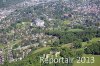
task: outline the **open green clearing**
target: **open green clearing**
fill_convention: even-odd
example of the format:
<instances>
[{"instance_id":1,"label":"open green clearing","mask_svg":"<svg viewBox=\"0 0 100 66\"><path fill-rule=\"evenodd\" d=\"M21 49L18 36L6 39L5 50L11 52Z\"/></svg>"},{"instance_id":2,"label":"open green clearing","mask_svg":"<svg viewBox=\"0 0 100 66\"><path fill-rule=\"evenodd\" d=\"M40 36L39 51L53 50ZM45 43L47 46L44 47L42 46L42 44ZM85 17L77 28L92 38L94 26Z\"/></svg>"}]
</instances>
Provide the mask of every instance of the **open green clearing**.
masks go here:
<instances>
[{"instance_id":1,"label":"open green clearing","mask_svg":"<svg viewBox=\"0 0 100 66\"><path fill-rule=\"evenodd\" d=\"M100 55L88 55L84 54L83 57L90 57L88 58L93 57L94 57L95 61L94 63L77 63L77 59L74 63L73 66L99 66L100 64Z\"/></svg>"},{"instance_id":2,"label":"open green clearing","mask_svg":"<svg viewBox=\"0 0 100 66\"><path fill-rule=\"evenodd\" d=\"M94 57L95 61L94 63L77 63L77 59L74 63L73 66L96 66L100 65L100 55L93 55L89 54L88 56L88 54L84 54L83 57L90 57L88 58L93 57ZM90 43L86 42L82 42L82 46L84 47L85 46L90 45L94 42L100 41L100 38L93 38L93 39L88 42Z\"/></svg>"},{"instance_id":3,"label":"open green clearing","mask_svg":"<svg viewBox=\"0 0 100 66\"><path fill-rule=\"evenodd\" d=\"M33 54L39 53L46 50L50 49L52 47L44 47L42 48L41 48L37 50L34 51Z\"/></svg>"},{"instance_id":4,"label":"open green clearing","mask_svg":"<svg viewBox=\"0 0 100 66\"><path fill-rule=\"evenodd\" d=\"M85 30L79 29L69 29L68 32L81 32Z\"/></svg>"}]
</instances>

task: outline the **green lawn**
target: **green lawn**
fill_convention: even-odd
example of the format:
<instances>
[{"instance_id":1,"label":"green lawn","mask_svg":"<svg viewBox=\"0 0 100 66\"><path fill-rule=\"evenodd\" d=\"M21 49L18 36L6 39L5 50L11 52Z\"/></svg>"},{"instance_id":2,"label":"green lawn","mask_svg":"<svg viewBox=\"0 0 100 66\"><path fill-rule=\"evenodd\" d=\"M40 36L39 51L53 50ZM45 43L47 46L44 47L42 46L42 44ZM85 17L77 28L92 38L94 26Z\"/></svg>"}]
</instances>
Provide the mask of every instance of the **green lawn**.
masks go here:
<instances>
[{"instance_id":1,"label":"green lawn","mask_svg":"<svg viewBox=\"0 0 100 66\"><path fill-rule=\"evenodd\" d=\"M82 32L84 30L80 29L69 29L68 32Z\"/></svg>"},{"instance_id":2,"label":"green lawn","mask_svg":"<svg viewBox=\"0 0 100 66\"><path fill-rule=\"evenodd\" d=\"M33 52L33 54L39 53L45 50L47 50L51 48L52 47L44 47L39 49L38 49Z\"/></svg>"},{"instance_id":3,"label":"green lawn","mask_svg":"<svg viewBox=\"0 0 100 66\"><path fill-rule=\"evenodd\" d=\"M66 25L70 24L71 22L69 20L65 20L63 24Z\"/></svg>"},{"instance_id":4,"label":"green lawn","mask_svg":"<svg viewBox=\"0 0 100 66\"><path fill-rule=\"evenodd\" d=\"M64 48L69 47L67 48L71 47L71 44L73 43L69 43L67 44L61 45L62 48L66 47Z\"/></svg>"},{"instance_id":5,"label":"green lawn","mask_svg":"<svg viewBox=\"0 0 100 66\"><path fill-rule=\"evenodd\" d=\"M93 38L93 39L89 41L91 42L95 42L100 41L100 38Z\"/></svg>"},{"instance_id":6,"label":"green lawn","mask_svg":"<svg viewBox=\"0 0 100 66\"><path fill-rule=\"evenodd\" d=\"M93 57L94 57L95 61L94 63L77 63L77 61L74 62L73 66L99 66L100 64L100 55L85 55L87 54L83 55L83 57L90 57L88 58Z\"/></svg>"}]
</instances>

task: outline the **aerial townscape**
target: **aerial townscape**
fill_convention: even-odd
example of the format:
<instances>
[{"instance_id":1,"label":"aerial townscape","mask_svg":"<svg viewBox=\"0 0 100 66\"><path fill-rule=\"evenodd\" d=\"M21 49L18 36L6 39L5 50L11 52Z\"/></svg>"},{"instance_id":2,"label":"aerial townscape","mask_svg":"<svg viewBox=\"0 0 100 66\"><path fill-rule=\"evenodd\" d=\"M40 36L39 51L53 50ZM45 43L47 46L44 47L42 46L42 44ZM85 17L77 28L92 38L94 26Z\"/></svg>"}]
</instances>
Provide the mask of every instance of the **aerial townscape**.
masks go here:
<instances>
[{"instance_id":1,"label":"aerial townscape","mask_svg":"<svg viewBox=\"0 0 100 66\"><path fill-rule=\"evenodd\" d=\"M0 0L0 66L96 66L100 65L100 18L100 0ZM59 58L61 58L67 63L62 62L58 63L57 62ZM52 61L52 64L49 59L57 59L53 61L55 62L54 64ZM69 59L72 58L73 58L73 60ZM41 60L42 57L42 62ZM67 58L67 62L66 60Z\"/></svg>"}]
</instances>

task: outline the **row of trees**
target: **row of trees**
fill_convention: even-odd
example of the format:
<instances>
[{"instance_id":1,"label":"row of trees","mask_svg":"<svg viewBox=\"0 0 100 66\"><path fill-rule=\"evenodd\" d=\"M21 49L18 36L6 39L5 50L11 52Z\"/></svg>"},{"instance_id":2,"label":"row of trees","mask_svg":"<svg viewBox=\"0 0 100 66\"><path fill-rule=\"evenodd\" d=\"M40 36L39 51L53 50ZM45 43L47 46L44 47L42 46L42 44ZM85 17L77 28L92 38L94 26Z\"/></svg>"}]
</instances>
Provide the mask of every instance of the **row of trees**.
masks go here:
<instances>
[{"instance_id":1,"label":"row of trees","mask_svg":"<svg viewBox=\"0 0 100 66\"><path fill-rule=\"evenodd\" d=\"M77 40L79 40L83 42L89 41L90 40L95 37L99 37L100 31L96 30L86 29L82 32L72 32L62 31L56 30L48 31L44 32L48 35L50 35L57 36L59 39L59 44L66 44L71 42L71 43Z\"/></svg>"}]
</instances>

